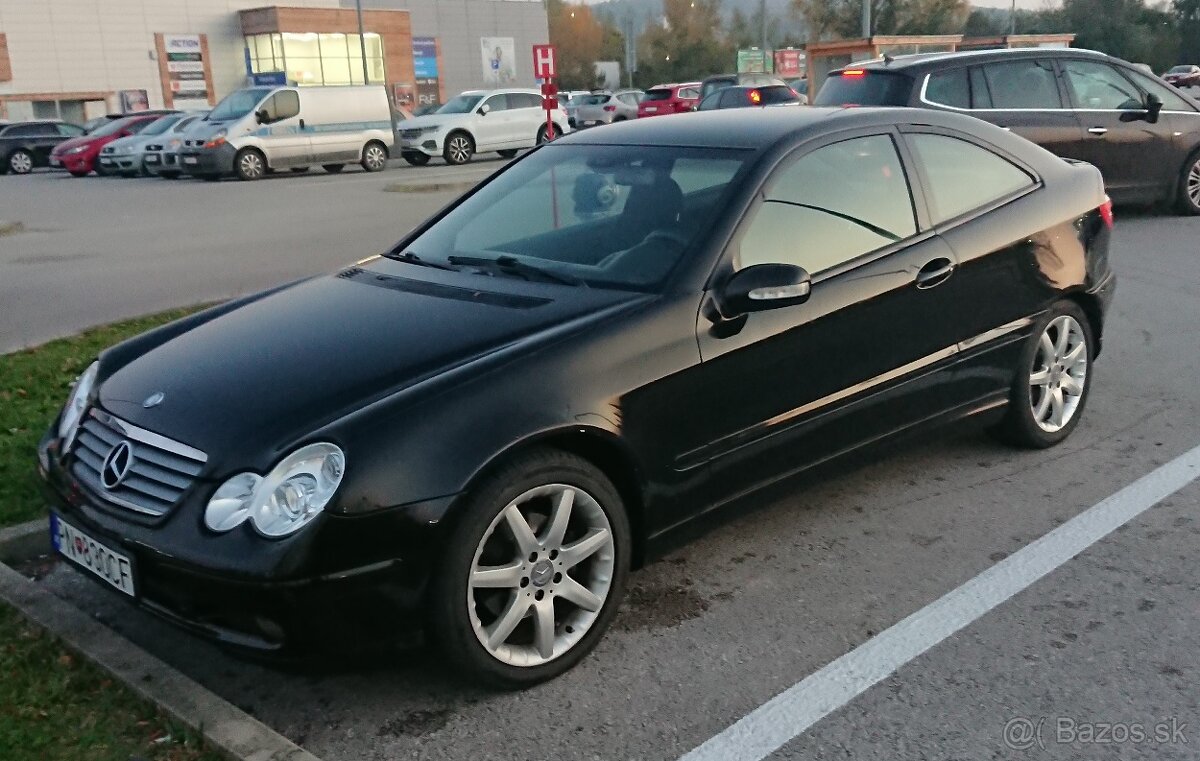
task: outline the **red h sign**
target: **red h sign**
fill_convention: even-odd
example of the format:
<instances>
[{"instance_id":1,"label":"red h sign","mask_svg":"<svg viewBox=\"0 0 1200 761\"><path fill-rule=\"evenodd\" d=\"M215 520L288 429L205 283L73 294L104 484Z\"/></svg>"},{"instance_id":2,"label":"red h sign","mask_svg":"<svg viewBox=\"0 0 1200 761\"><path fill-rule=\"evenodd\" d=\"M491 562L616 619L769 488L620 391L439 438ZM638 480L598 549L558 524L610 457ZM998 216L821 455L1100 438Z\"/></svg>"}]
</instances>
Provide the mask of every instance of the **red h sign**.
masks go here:
<instances>
[{"instance_id":1,"label":"red h sign","mask_svg":"<svg viewBox=\"0 0 1200 761\"><path fill-rule=\"evenodd\" d=\"M533 45L533 51L534 73L535 77L541 79L550 79L556 77L556 51L554 45L544 44Z\"/></svg>"}]
</instances>

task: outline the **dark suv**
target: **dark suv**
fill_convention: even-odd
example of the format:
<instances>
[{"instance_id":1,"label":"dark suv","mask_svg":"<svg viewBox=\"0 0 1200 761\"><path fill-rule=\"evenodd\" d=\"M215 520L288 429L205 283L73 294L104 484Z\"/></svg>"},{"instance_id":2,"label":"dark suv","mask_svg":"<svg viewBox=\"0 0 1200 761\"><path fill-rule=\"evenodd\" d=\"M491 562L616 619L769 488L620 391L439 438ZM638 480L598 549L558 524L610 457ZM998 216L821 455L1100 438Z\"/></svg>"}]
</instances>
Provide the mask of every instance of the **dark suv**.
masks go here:
<instances>
[{"instance_id":1,"label":"dark suv","mask_svg":"<svg viewBox=\"0 0 1200 761\"><path fill-rule=\"evenodd\" d=\"M883 105L920 107L969 113L1018 134L1063 157L1086 161L1101 169L1110 196L1118 203L1174 202L1182 213L1200 214L1200 104L1173 87L1122 60L1092 51L1073 49L1016 49L916 55L862 62L830 73L814 105Z\"/></svg>"},{"instance_id":2,"label":"dark suv","mask_svg":"<svg viewBox=\"0 0 1200 761\"><path fill-rule=\"evenodd\" d=\"M48 166L50 153L55 146L66 140L83 135L83 128L72 124L49 120L23 122L6 125L0 123L0 173L27 174L35 168Z\"/></svg>"}]
</instances>

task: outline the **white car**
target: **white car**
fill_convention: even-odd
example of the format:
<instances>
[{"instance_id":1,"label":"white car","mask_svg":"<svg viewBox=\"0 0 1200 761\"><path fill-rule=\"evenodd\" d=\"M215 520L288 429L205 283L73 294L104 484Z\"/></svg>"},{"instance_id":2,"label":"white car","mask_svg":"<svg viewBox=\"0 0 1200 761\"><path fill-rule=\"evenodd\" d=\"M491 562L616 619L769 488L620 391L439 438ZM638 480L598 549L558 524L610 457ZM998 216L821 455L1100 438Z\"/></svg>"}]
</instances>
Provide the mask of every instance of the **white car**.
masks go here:
<instances>
[{"instance_id":1,"label":"white car","mask_svg":"<svg viewBox=\"0 0 1200 761\"><path fill-rule=\"evenodd\" d=\"M435 112L403 122L399 131L401 156L412 165L425 165L434 156L441 156L450 164L465 164L477 153L495 151L506 157L514 156L520 148L529 148L570 131L566 114L560 107L550 112L553 128L548 125L546 112L542 107L543 96L536 89L467 90L452 99Z\"/></svg>"}]
</instances>

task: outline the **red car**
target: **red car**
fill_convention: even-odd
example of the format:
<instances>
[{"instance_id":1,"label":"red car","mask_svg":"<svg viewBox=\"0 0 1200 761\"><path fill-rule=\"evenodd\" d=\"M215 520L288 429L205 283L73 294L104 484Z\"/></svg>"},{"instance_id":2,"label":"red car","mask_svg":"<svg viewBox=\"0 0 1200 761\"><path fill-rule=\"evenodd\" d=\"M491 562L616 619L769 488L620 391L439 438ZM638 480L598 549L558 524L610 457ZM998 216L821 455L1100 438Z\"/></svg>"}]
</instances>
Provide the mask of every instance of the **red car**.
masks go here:
<instances>
[{"instance_id":1,"label":"red car","mask_svg":"<svg viewBox=\"0 0 1200 761\"><path fill-rule=\"evenodd\" d=\"M50 154L50 166L56 168L63 167L75 177L84 177L94 170L97 157L103 147L114 140L135 134L152 122L160 118L161 114L156 113L125 117L113 120L100 126L92 132L63 142L57 145Z\"/></svg>"},{"instance_id":2,"label":"red car","mask_svg":"<svg viewBox=\"0 0 1200 761\"><path fill-rule=\"evenodd\" d=\"M638 107L638 118L678 113L691 111L699 101L700 82L691 82L689 83L663 84L648 89Z\"/></svg>"},{"instance_id":3,"label":"red car","mask_svg":"<svg viewBox=\"0 0 1200 761\"><path fill-rule=\"evenodd\" d=\"M1185 87L1200 86L1200 66L1194 65L1177 65L1166 72L1162 78L1167 82L1177 87Z\"/></svg>"}]
</instances>

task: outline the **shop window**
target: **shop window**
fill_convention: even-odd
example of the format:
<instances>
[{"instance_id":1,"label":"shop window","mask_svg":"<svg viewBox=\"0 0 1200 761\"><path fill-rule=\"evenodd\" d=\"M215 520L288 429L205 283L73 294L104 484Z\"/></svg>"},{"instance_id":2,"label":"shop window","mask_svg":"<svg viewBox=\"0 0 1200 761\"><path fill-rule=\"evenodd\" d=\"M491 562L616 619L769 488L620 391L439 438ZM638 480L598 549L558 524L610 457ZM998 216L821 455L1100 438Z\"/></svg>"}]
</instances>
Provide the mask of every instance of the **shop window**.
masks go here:
<instances>
[{"instance_id":1,"label":"shop window","mask_svg":"<svg viewBox=\"0 0 1200 761\"><path fill-rule=\"evenodd\" d=\"M284 71L289 82L301 85L341 85L364 84L362 56L365 41L356 34L330 33L288 33L247 35L245 39L253 73ZM385 80L382 40L378 34L368 33L365 37L367 78L369 82L382 84Z\"/></svg>"}]
</instances>

